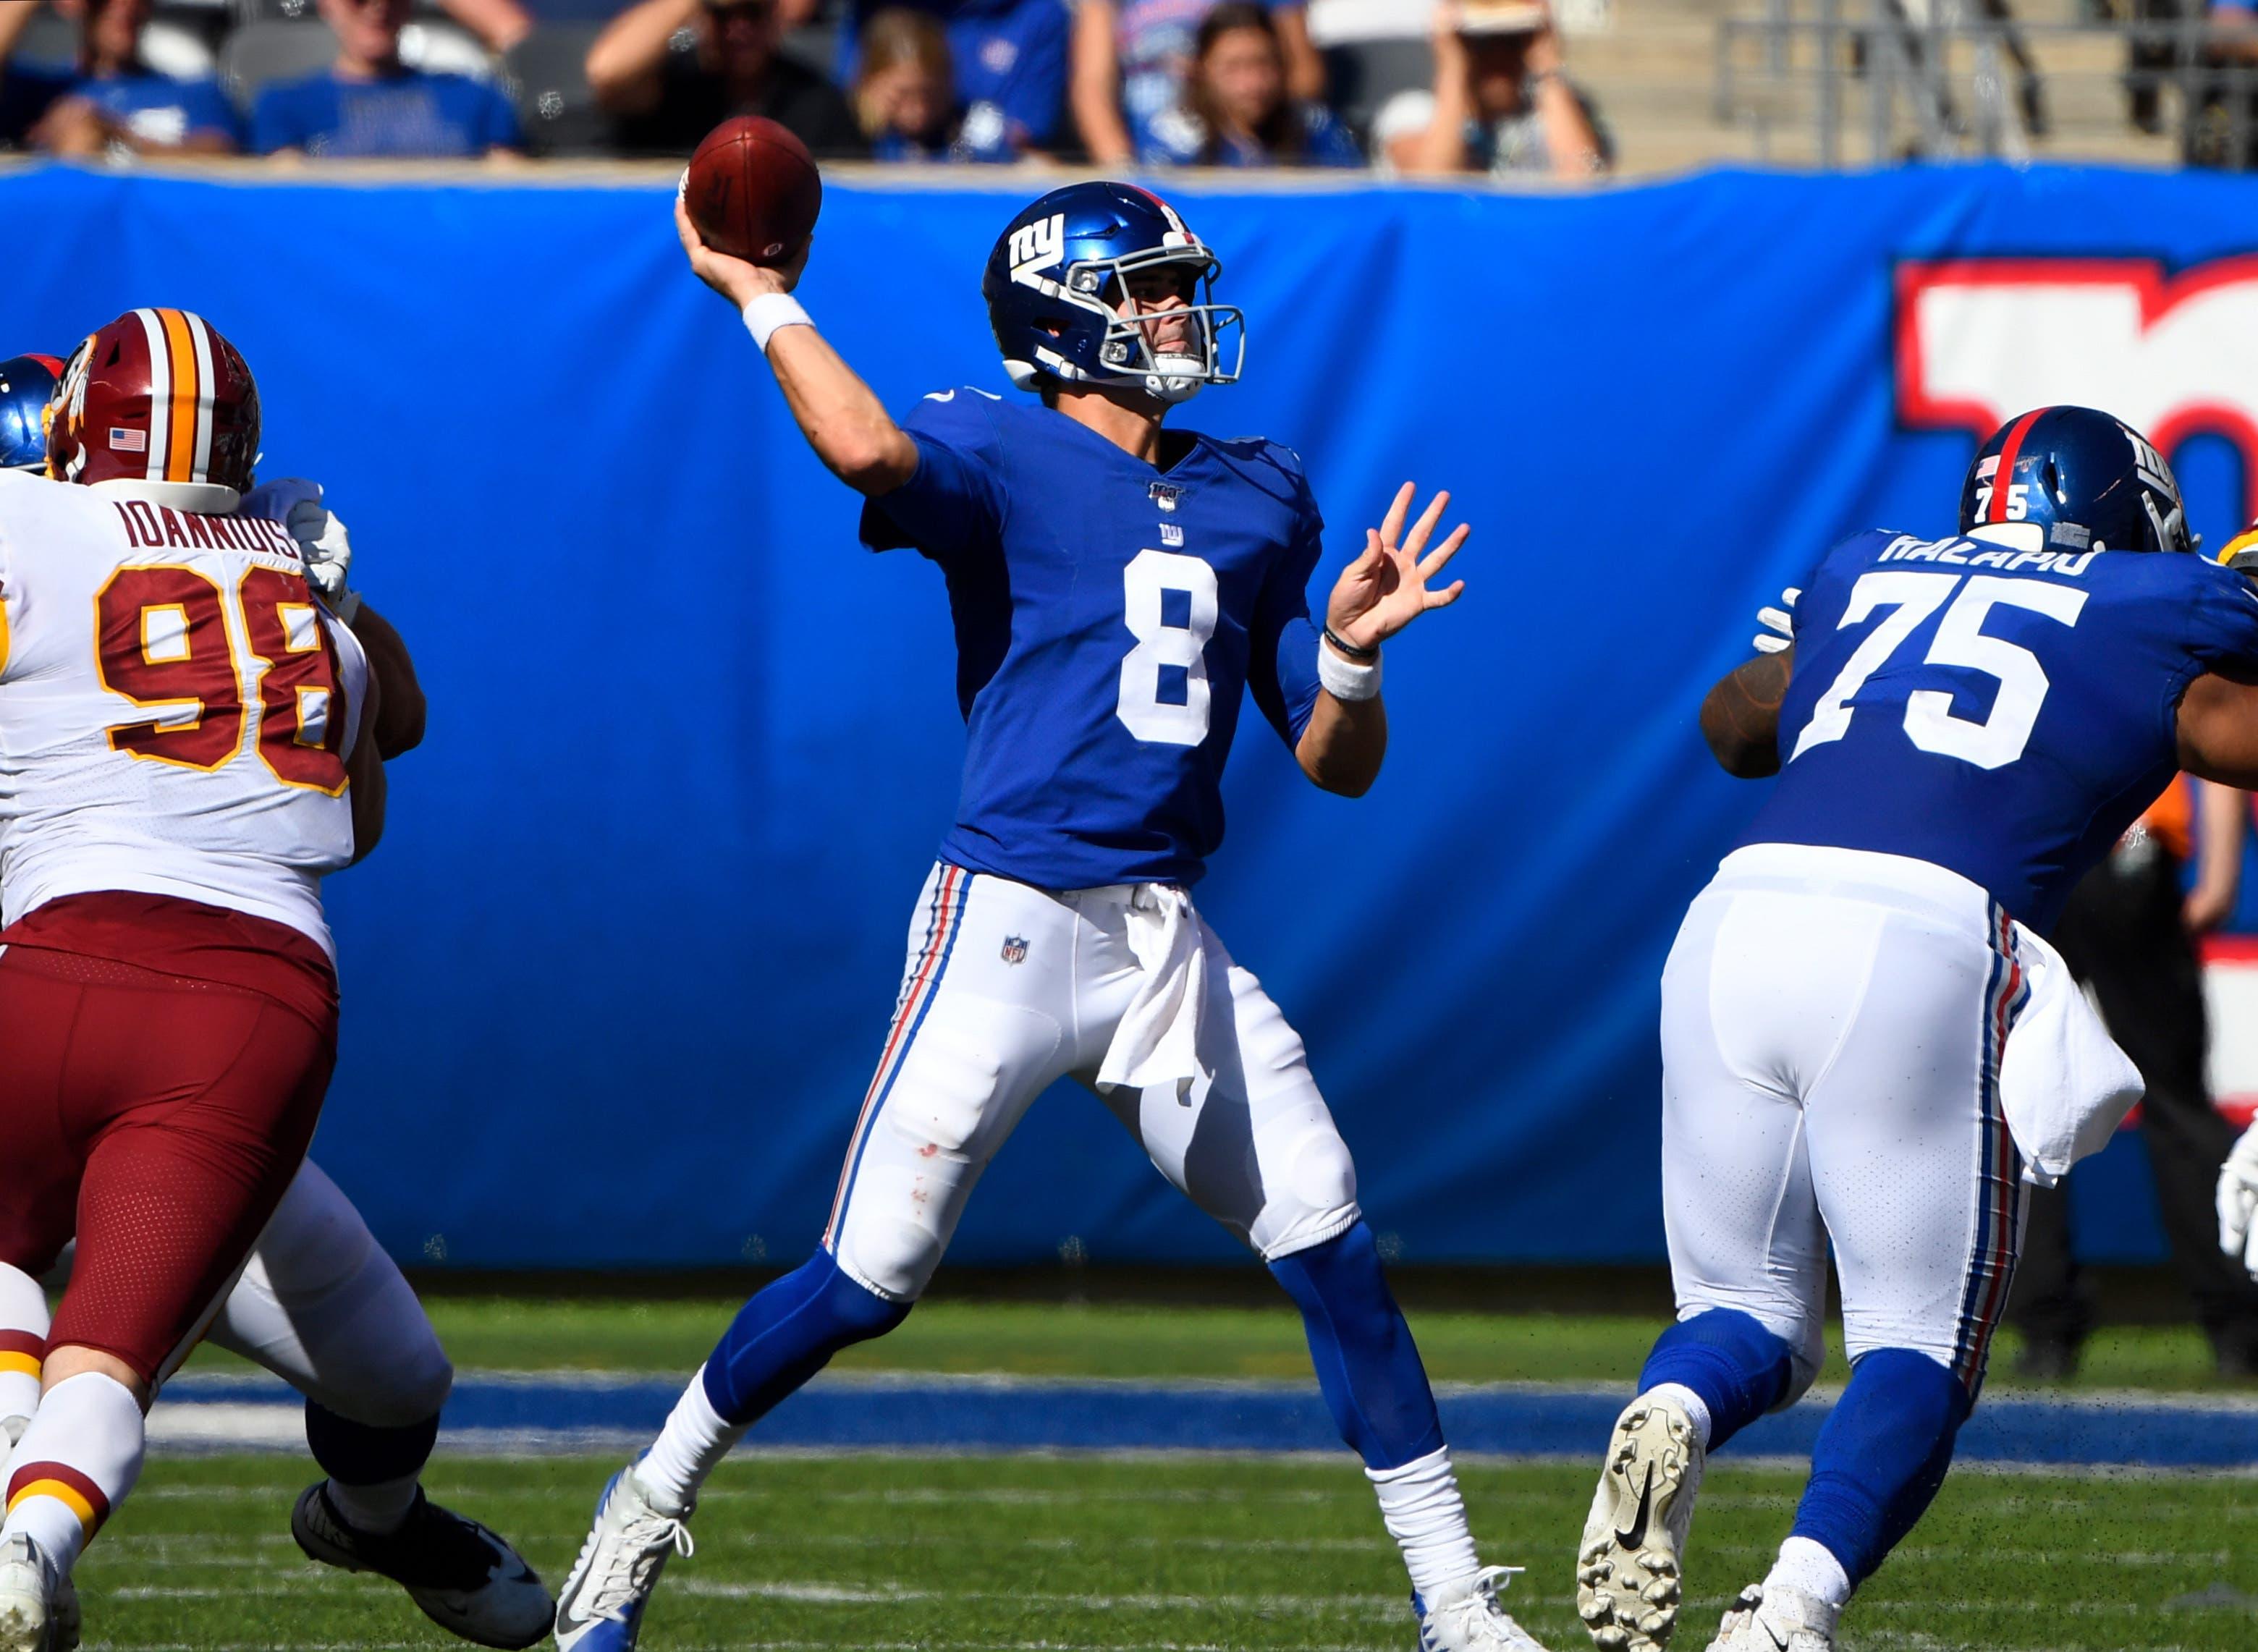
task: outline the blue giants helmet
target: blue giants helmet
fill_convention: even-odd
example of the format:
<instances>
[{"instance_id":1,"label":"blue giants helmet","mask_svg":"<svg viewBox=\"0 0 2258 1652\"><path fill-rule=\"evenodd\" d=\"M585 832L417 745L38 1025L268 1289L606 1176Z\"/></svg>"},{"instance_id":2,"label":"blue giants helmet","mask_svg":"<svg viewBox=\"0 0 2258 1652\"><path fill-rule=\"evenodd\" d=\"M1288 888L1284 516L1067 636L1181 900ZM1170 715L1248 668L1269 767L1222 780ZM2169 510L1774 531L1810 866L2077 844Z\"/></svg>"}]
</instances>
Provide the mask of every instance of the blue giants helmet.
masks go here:
<instances>
[{"instance_id":1,"label":"blue giants helmet","mask_svg":"<svg viewBox=\"0 0 2258 1652\"><path fill-rule=\"evenodd\" d=\"M31 354L0 361L0 469L44 469L46 452L45 410L60 379L64 363L51 356Z\"/></svg>"},{"instance_id":2,"label":"blue giants helmet","mask_svg":"<svg viewBox=\"0 0 2258 1652\"><path fill-rule=\"evenodd\" d=\"M1205 385L1234 382L1243 363L1245 332L1241 311L1213 302L1213 285L1222 266L1170 206L1143 189L1115 182L1087 182L1055 189L1018 213L998 242L986 265L982 290L1006 369L1015 386L1030 390L1046 382L1128 386L1170 404L1187 401ZM1182 272L1189 308L1170 313L1189 316L1196 354L1155 353L1146 324L1125 314L1127 277L1137 272L1171 266Z\"/></svg>"},{"instance_id":3,"label":"blue giants helmet","mask_svg":"<svg viewBox=\"0 0 2258 1652\"><path fill-rule=\"evenodd\" d=\"M2165 458L2142 435L2105 412L2073 406L2053 406L2028 411L2004 425L1985 443L1963 483L1959 519L1962 533L1979 525L2027 521L2044 527L2049 545L2068 549L2192 551L2200 542L2189 533L2180 490Z\"/></svg>"}]
</instances>

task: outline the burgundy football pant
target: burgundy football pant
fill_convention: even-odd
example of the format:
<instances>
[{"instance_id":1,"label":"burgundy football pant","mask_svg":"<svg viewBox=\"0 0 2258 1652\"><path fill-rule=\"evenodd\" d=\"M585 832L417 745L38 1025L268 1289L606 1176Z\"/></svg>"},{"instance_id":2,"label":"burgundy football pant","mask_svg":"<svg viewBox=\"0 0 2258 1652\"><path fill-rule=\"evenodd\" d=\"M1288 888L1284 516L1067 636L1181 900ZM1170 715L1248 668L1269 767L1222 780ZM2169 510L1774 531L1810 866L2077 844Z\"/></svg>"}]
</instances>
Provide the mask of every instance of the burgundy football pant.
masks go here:
<instances>
[{"instance_id":1,"label":"burgundy football pant","mask_svg":"<svg viewBox=\"0 0 2258 1652\"><path fill-rule=\"evenodd\" d=\"M326 1029L265 993L79 954L11 945L0 951L0 1261L39 1276L75 1233L78 1245L73 1273L49 1335L49 1347L75 1344L112 1355L153 1385L183 1358L243 1264L303 1157L318 1117L334 1057L334 1018Z\"/></svg>"}]
</instances>

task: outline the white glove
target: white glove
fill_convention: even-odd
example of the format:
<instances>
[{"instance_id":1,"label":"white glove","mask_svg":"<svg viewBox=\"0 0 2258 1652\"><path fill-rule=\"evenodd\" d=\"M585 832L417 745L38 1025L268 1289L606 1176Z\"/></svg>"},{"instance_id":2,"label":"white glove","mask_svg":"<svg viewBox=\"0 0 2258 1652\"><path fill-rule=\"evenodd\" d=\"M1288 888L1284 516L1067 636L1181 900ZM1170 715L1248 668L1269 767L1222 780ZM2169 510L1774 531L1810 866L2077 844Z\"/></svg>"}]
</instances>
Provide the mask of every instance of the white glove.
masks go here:
<instances>
[{"instance_id":1,"label":"white glove","mask_svg":"<svg viewBox=\"0 0 2258 1652\"><path fill-rule=\"evenodd\" d=\"M2216 1198L2220 1250L2230 1258L2240 1259L2254 1277L2258 1277L2258 1238L2252 1236L2254 1212L2258 1212L2258 1125L2254 1125L2239 1138L2223 1166L2217 1183Z\"/></svg>"},{"instance_id":2,"label":"white glove","mask_svg":"<svg viewBox=\"0 0 2258 1652\"><path fill-rule=\"evenodd\" d=\"M1783 592L1781 607L1766 606L1760 608L1757 616L1762 628L1753 639L1753 646L1760 654L1774 654L1785 651L1793 644L1793 608L1800 595L1800 588L1789 587Z\"/></svg>"},{"instance_id":3,"label":"white glove","mask_svg":"<svg viewBox=\"0 0 2258 1652\"><path fill-rule=\"evenodd\" d=\"M348 531L343 521L323 505L322 486L304 479L290 478L261 485L245 496L239 508L245 514L282 521L297 542L305 564L307 578L340 619L349 623L359 606L359 597L346 587L352 553Z\"/></svg>"}]
</instances>

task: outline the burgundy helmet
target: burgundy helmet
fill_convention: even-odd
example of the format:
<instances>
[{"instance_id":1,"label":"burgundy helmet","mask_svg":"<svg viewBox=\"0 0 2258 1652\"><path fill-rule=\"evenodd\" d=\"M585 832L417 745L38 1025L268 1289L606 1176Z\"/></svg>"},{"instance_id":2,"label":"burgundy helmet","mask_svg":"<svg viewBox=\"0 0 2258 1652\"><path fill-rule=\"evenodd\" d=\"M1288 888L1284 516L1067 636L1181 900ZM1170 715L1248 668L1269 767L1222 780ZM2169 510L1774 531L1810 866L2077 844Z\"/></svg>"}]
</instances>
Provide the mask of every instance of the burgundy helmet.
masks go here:
<instances>
[{"instance_id":1,"label":"burgundy helmet","mask_svg":"<svg viewBox=\"0 0 2258 1652\"><path fill-rule=\"evenodd\" d=\"M56 479L88 485L113 479L217 484L248 491L260 446L260 420L256 383L237 349L194 313L171 308L138 308L119 318L87 338L71 356L49 412L48 474Z\"/></svg>"}]
</instances>

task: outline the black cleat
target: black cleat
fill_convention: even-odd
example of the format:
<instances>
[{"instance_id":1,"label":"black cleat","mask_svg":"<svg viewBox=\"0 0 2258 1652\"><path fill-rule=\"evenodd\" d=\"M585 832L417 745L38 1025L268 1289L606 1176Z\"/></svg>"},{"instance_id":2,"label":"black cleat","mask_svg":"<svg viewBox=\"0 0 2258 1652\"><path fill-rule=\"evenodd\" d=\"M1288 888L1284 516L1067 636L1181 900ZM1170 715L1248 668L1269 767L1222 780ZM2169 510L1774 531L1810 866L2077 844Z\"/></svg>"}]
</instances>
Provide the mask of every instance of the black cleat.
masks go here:
<instances>
[{"instance_id":1,"label":"black cleat","mask_svg":"<svg viewBox=\"0 0 2258 1652\"><path fill-rule=\"evenodd\" d=\"M428 1617L451 1634L476 1643L515 1652L532 1646L550 1634L555 1605L537 1576L507 1542L482 1525L430 1502L419 1488L411 1511L398 1530L382 1535L364 1532L348 1524L328 1495L326 1480L309 1487L295 1502L291 1519L292 1535L303 1552L318 1562L351 1571L375 1573L400 1584Z\"/></svg>"}]
</instances>

